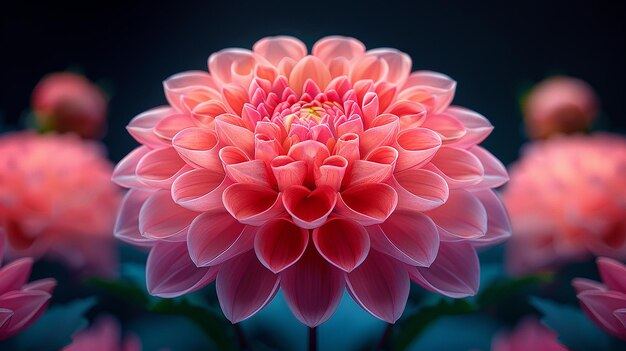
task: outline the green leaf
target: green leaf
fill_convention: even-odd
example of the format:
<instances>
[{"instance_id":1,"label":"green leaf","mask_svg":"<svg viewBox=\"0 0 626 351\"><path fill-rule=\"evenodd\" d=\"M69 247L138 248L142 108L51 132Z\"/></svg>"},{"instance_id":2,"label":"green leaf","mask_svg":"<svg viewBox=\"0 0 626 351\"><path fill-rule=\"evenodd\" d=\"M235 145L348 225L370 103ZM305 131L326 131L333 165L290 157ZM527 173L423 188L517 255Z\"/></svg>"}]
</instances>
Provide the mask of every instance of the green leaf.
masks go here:
<instances>
[{"instance_id":1,"label":"green leaf","mask_svg":"<svg viewBox=\"0 0 626 351\"><path fill-rule=\"evenodd\" d=\"M88 322L83 316L96 304L96 298L89 298L87 299L77 300L68 304L51 307L35 324L17 336L15 342L19 350L28 351L53 351L58 350L71 343L71 336L78 331L82 330L87 326Z\"/></svg>"},{"instance_id":2,"label":"green leaf","mask_svg":"<svg viewBox=\"0 0 626 351\"><path fill-rule=\"evenodd\" d=\"M434 321L444 316L460 315L475 312L477 307L466 300L459 299L455 300L446 300L442 299L435 305L426 307L421 309L404 321L399 329L399 333L392 342L394 350L404 350Z\"/></svg>"},{"instance_id":3,"label":"green leaf","mask_svg":"<svg viewBox=\"0 0 626 351\"><path fill-rule=\"evenodd\" d=\"M488 305L494 304L506 298L524 291L526 291L536 286L546 284L552 282L554 275L550 273L539 273L505 280L503 281L495 281L486 288L481 291L476 300L479 306L484 307Z\"/></svg>"},{"instance_id":4,"label":"green leaf","mask_svg":"<svg viewBox=\"0 0 626 351\"><path fill-rule=\"evenodd\" d=\"M156 313L176 315L184 316L198 325L204 331L207 336L213 340L217 347L221 350L235 350L235 344L231 337L223 332L229 329L229 325L226 320L213 311L209 309L191 304L188 300L184 298L178 299L162 299L152 305L149 310Z\"/></svg>"},{"instance_id":5,"label":"green leaf","mask_svg":"<svg viewBox=\"0 0 626 351\"><path fill-rule=\"evenodd\" d=\"M143 306L147 305L150 300L142 288L138 287L135 283L129 281L119 280L108 280L97 278L91 278L86 281L86 284L103 290L111 294L139 305Z\"/></svg>"},{"instance_id":6,"label":"green leaf","mask_svg":"<svg viewBox=\"0 0 626 351\"><path fill-rule=\"evenodd\" d=\"M564 305L544 299L533 297L531 300L531 304L544 314L542 322L558 334L559 341L572 350L595 350L600 351L611 350L610 338L590 321L584 314L581 309L568 305Z\"/></svg>"}]
</instances>

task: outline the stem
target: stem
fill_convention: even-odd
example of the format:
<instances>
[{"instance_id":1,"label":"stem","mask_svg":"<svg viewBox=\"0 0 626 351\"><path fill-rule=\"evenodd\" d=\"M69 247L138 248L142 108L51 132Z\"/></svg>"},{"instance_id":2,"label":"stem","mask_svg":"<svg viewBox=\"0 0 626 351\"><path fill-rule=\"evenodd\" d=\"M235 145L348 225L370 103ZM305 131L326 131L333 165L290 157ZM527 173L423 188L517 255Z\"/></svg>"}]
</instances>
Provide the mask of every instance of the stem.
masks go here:
<instances>
[{"instance_id":1,"label":"stem","mask_svg":"<svg viewBox=\"0 0 626 351\"><path fill-rule=\"evenodd\" d=\"M313 328L309 328L308 343L308 351L317 351L317 327L311 327Z\"/></svg>"},{"instance_id":2,"label":"stem","mask_svg":"<svg viewBox=\"0 0 626 351\"><path fill-rule=\"evenodd\" d=\"M380 340L378 345L375 350L376 351L384 351L388 349L388 340L391 335L393 324L388 324Z\"/></svg>"},{"instance_id":3,"label":"stem","mask_svg":"<svg viewBox=\"0 0 626 351\"><path fill-rule=\"evenodd\" d=\"M246 350L251 351L251 349L249 346L245 335L239 324L240 323L237 323L233 325L238 339L239 345L240 350Z\"/></svg>"}]
</instances>

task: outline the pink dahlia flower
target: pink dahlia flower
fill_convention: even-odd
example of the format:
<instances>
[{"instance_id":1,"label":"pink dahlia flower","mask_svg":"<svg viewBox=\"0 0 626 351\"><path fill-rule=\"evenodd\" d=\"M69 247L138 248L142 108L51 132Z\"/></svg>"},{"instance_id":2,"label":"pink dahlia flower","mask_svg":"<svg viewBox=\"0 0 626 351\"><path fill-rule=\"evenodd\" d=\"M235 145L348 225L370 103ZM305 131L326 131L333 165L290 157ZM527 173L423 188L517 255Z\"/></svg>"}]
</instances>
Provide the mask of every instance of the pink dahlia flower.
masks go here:
<instances>
[{"instance_id":1,"label":"pink dahlia flower","mask_svg":"<svg viewBox=\"0 0 626 351\"><path fill-rule=\"evenodd\" d=\"M97 138L102 136L105 131L107 107L107 98L100 88L81 75L68 72L51 74L43 78L34 89L32 96L32 108L38 123L44 130L53 130L59 132L74 132L86 138Z\"/></svg>"},{"instance_id":2,"label":"pink dahlia flower","mask_svg":"<svg viewBox=\"0 0 626 351\"><path fill-rule=\"evenodd\" d=\"M598 99L592 88L585 82L579 79L563 76L557 76L545 80L534 87L529 94L524 103L523 109L527 132L531 139L543 139L555 134L564 133L580 132L588 130L598 114Z\"/></svg>"},{"instance_id":3,"label":"pink dahlia flower","mask_svg":"<svg viewBox=\"0 0 626 351\"><path fill-rule=\"evenodd\" d=\"M602 280L604 284L583 278L575 278L572 283L577 292L577 296L584 312L594 323L607 332L623 340L626 340L626 265L612 259L602 257L597 259L597 264Z\"/></svg>"},{"instance_id":4,"label":"pink dahlia flower","mask_svg":"<svg viewBox=\"0 0 626 351\"><path fill-rule=\"evenodd\" d=\"M26 283L30 275L33 262L32 258L23 258L14 261L0 268L0 341L13 336L24 330L34 323L43 313L46 309L51 298L51 294L56 285L55 279L44 279ZM4 239L2 231L0 229L0 265L2 261L4 250Z\"/></svg>"},{"instance_id":5,"label":"pink dahlia flower","mask_svg":"<svg viewBox=\"0 0 626 351\"><path fill-rule=\"evenodd\" d=\"M567 351L567 348L560 344L557 340L557 334L543 325L532 317L528 317L519 323L517 327L510 333L500 333L493 339L491 351L526 351L530 350L537 351Z\"/></svg>"},{"instance_id":6,"label":"pink dahlia flower","mask_svg":"<svg viewBox=\"0 0 626 351\"><path fill-rule=\"evenodd\" d=\"M121 198L120 189L109 180L114 166L105 158L99 145L81 140L74 135L39 135L27 132L3 135L0 139L0 228L5 228L11 256L44 256L64 262L72 268L102 275L112 275L116 270L116 247L112 234L117 208Z\"/></svg>"},{"instance_id":7,"label":"pink dahlia flower","mask_svg":"<svg viewBox=\"0 0 626 351\"><path fill-rule=\"evenodd\" d=\"M124 341L121 340L121 332L119 324L114 318L108 316L104 316L98 318L92 326L75 334L72 338L73 342L61 351L142 351L141 341L134 335L128 335Z\"/></svg>"},{"instance_id":8,"label":"pink dahlia flower","mask_svg":"<svg viewBox=\"0 0 626 351\"><path fill-rule=\"evenodd\" d=\"M507 265L512 273L521 274L543 269L551 269L572 261L585 259L593 255L626 258L626 170L626 140L620 136L605 134L591 136L569 136L535 143L527 147L520 161L511 167L511 180L502 194L511 218L514 235L507 244Z\"/></svg>"},{"instance_id":9,"label":"pink dahlia flower","mask_svg":"<svg viewBox=\"0 0 626 351\"><path fill-rule=\"evenodd\" d=\"M168 298L199 289L214 280L222 310L233 323L246 319L264 307L280 288L294 315L306 325L316 326L328 319L337 307L345 288L364 309L384 321L395 322L402 314L409 291L410 278L429 289L455 298L474 294L478 288L479 266L475 247L497 243L509 235L509 222L500 200L491 189L507 181L506 170L494 156L478 145L493 129L484 117L467 109L450 106L456 83L444 75L425 71L411 72L411 60L406 54L390 48L365 51L364 45L355 39L334 36L317 41L309 55L303 42L291 37L269 37L256 42L252 50L226 49L209 57L209 72L193 71L174 75L163 83L169 105L155 108L134 117L127 129L142 144L118 164L113 180L131 189L126 196L116 227L116 236L129 243L152 247L147 264L147 282L150 293Z\"/></svg>"}]
</instances>

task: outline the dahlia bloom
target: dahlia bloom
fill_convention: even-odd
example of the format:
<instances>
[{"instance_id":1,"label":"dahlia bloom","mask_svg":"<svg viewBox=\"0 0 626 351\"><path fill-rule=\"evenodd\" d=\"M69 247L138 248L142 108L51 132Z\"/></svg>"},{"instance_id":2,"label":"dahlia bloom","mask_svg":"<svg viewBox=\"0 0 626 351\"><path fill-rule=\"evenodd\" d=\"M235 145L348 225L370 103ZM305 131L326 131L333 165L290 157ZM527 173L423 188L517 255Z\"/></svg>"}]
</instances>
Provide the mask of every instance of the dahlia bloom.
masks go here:
<instances>
[{"instance_id":1,"label":"dahlia bloom","mask_svg":"<svg viewBox=\"0 0 626 351\"><path fill-rule=\"evenodd\" d=\"M557 334L543 325L534 318L528 317L519 323L513 331L509 333L500 333L493 339L491 351L525 351L529 350L540 351L567 351L567 348L560 344L557 340Z\"/></svg>"},{"instance_id":2,"label":"dahlia bloom","mask_svg":"<svg viewBox=\"0 0 626 351\"><path fill-rule=\"evenodd\" d=\"M114 318L107 316L103 316L98 318L92 326L77 333L72 337L73 341L70 345L66 346L62 351L83 351L87 350L98 351L142 351L141 342L135 335L128 335L124 341L121 340L121 330L119 324Z\"/></svg>"},{"instance_id":3,"label":"dahlia bloom","mask_svg":"<svg viewBox=\"0 0 626 351\"><path fill-rule=\"evenodd\" d=\"M598 115L598 99L592 88L585 82L579 79L563 76L557 76L545 80L535 86L524 101L523 109L527 133L531 139L544 139L554 134L580 132L588 130Z\"/></svg>"},{"instance_id":4,"label":"dahlia bloom","mask_svg":"<svg viewBox=\"0 0 626 351\"><path fill-rule=\"evenodd\" d=\"M208 59L209 72L195 71L174 75L163 83L169 105L149 110L132 119L127 130L142 144L119 163L113 177L117 183L130 189L120 210L115 234L123 241L151 248L147 263L147 286L152 295L172 297L196 290L215 280L218 297L225 316L235 324L253 315L271 301L279 287L297 320L314 327L332 316L346 287L355 301L373 315L392 324L402 315L412 279L427 289L456 298L476 293L480 269L475 247L495 244L509 236L509 224L503 205L491 189L507 181L506 169L494 156L478 145L494 128L484 117L467 109L450 106L456 83L444 75L425 71L411 72L411 59L395 49L368 50L356 39L330 36L317 42L308 56L305 44L292 37L262 38L251 50L226 48Z\"/></svg>"},{"instance_id":5,"label":"dahlia bloom","mask_svg":"<svg viewBox=\"0 0 626 351\"><path fill-rule=\"evenodd\" d=\"M47 75L39 82L32 93L32 107L37 123L45 130L53 130L59 132L74 132L86 138L97 138L102 136L105 130L107 107L107 98L100 88L83 76L75 73L65 72Z\"/></svg>"},{"instance_id":6,"label":"dahlia bloom","mask_svg":"<svg viewBox=\"0 0 626 351\"><path fill-rule=\"evenodd\" d=\"M626 340L626 266L618 261L603 257L597 258L597 264L603 283L581 278L574 279L572 283L577 292L577 296L584 312L594 323L607 332L623 340Z\"/></svg>"},{"instance_id":7,"label":"dahlia bloom","mask_svg":"<svg viewBox=\"0 0 626 351\"><path fill-rule=\"evenodd\" d=\"M507 264L510 271L516 275L538 270L555 268L562 264L595 256L608 256L616 258L626 258L626 174L626 140L620 136L605 134L590 136L568 136L534 143L527 147L520 161L511 167L511 180L502 194L510 215L514 234L507 244Z\"/></svg>"},{"instance_id":8,"label":"dahlia bloom","mask_svg":"<svg viewBox=\"0 0 626 351\"><path fill-rule=\"evenodd\" d=\"M24 330L34 323L43 313L46 309L51 298L51 294L56 285L55 279L44 279L26 283L30 275L33 262L32 258L23 258L14 261L0 268L0 341L13 336ZM4 250L4 241L3 234L0 229L0 265L2 261Z\"/></svg>"},{"instance_id":9,"label":"dahlia bloom","mask_svg":"<svg viewBox=\"0 0 626 351\"><path fill-rule=\"evenodd\" d=\"M61 261L74 269L106 276L112 275L116 270L116 247L112 234L117 208L121 199L121 191L109 180L114 166L103 156L103 150L95 143L84 141L73 135L39 135L28 132L5 134L0 139L0 227L6 231L10 256L31 256L38 258L42 256Z\"/></svg>"}]
</instances>

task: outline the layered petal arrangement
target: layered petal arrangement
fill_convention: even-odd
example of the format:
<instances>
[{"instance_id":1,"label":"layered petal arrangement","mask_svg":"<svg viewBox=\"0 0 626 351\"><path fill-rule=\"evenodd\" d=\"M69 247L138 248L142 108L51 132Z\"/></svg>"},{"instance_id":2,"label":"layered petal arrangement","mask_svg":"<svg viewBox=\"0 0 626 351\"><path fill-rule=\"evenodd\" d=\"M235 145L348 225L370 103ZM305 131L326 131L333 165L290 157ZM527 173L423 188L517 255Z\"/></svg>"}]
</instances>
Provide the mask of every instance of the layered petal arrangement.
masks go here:
<instances>
[{"instance_id":1,"label":"layered petal arrangement","mask_svg":"<svg viewBox=\"0 0 626 351\"><path fill-rule=\"evenodd\" d=\"M0 269L0 341L13 336L24 330L34 323L43 313L46 309L51 298L51 295L56 285L56 280L52 279L44 279L27 283L28 279L30 275L33 262L32 258L24 258L13 261ZM4 247L4 239L0 229L0 263L2 262Z\"/></svg>"},{"instance_id":2,"label":"layered petal arrangement","mask_svg":"<svg viewBox=\"0 0 626 351\"><path fill-rule=\"evenodd\" d=\"M79 74L67 72L49 74L41 80L34 89L32 96L32 108L37 122L42 129L60 132L74 132L86 138L98 138L104 135L107 110L107 98L100 88L83 76Z\"/></svg>"},{"instance_id":3,"label":"layered petal arrangement","mask_svg":"<svg viewBox=\"0 0 626 351\"><path fill-rule=\"evenodd\" d=\"M581 278L574 279L572 283L577 292L577 296L584 312L594 323L607 332L623 340L626 340L626 266L619 262L609 258L602 257L597 259L597 265L603 283Z\"/></svg>"},{"instance_id":4,"label":"layered petal arrangement","mask_svg":"<svg viewBox=\"0 0 626 351\"><path fill-rule=\"evenodd\" d=\"M136 336L132 335L127 336L125 340L121 340L121 329L118 323L113 317L107 316L102 316L97 319L93 325L88 328L77 333L72 337L73 341L70 345L66 346L62 351L83 351L87 350L98 351L142 351L141 341Z\"/></svg>"},{"instance_id":5,"label":"layered petal arrangement","mask_svg":"<svg viewBox=\"0 0 626 351\"><path fill-rule=\"evenodd\" d=\"M120 189L109 180L114 166L106 159L102 148L95 143L84 141L73 135L38 135L27 131L3 135L0 139L0 228L6 232L10 256L31 256L37 258L43 256L63 262L72 268L90 274L109 276L116 272L117 257L115 241L111 234L114 226L116 213L122 196Z\"/></svg>"},{"instance_id":6,"label":"layered petal arrangement","mask_svg":"<svg viewBox=\"0 0 626 351\"><path fill-rule=\"evenodd\" d=\"M509 333L500 333L493 339L491 351L525 351L529 350L544 351L567 351L568 349L557 341L557 334L543 325L538 321L531 317L527 317L518 324L514 330Z\"/></svg>"},{"instance_id":7,"label":"layered petal arrangement","mask_svg":"<svg viewBox=\"0 0 626 351\"><path fill-rule=\"evenodd\" d=\"M536 85L530 92L523 104L523 109L527 133L531 139L544 139L556 134L564 134L576 132L582 132L588 130L598 115L598 99L594 91L585 81L567 76L556 76L545 80Z\"/></svg>"},{"instance_id":8,"label":"layered petal arrangement","mask_svg":"<svg viewBox=\"0 0 626 351\"><path fill-rule=\"evenodd\" d=\"M591 136L573 136L557 138L535 143L527 147L520 161L511 167L511 180L502 194L510 215L514 234L507 246L507 266L512 273L521 274L544 269L552 269L569 262L588 258L592 256L607 256L615 258L626 258L626 174L626 140L621 136L606 134L599 134Z\"/></svg>"},{"instance_id":9,"label":"layered petal arrangement","mask_svg":"<svg viewBox=\"0 0 626 351\"><path fill-rule=\"evenodd\" d=\"M113 180L129 189L119 213L115 235L125 242L151 248L147 263L147 285L153 296L172 297L195 291L215 280L218 297L224 313L234 324L251 316L268 304L280 288L296 319L309 326L317 326L332 316L346 288L360 306L375 316L392 324L403 314L411 279L429 290L457 298L475 294L480 280L476 247L494 245L510 235L508 218L499 197L490 189L507 182L508 176L502 164L479 144L494 128L483 116L468 109L450 106L457 84L447 76L429 71L412 72L410 56L393 49L368 50L356 39L334 36L319 40L308 55L306 45L294 38L281 36L262 39L252 49L226 49L210 56L207 71L194 71L177 74L163 82L168 105L151 109L135 117L128 126L129 133L141 144L117 165Z\"/></svg>"}]
</instances>

